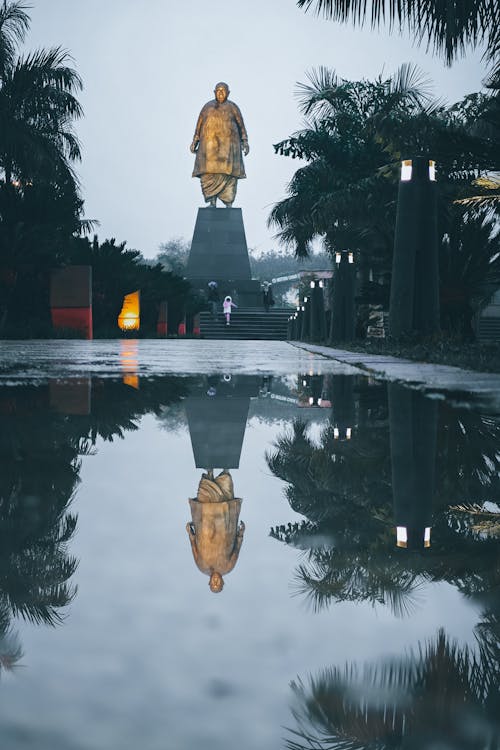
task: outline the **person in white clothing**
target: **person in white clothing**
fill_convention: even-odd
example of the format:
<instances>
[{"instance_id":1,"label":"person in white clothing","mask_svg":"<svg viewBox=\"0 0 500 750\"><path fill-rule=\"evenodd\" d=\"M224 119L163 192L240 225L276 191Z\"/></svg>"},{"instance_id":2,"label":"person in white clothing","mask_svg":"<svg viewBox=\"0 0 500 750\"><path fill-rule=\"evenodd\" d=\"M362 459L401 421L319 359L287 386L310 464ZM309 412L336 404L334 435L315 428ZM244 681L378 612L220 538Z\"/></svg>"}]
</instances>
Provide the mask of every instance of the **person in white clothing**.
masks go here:
<instances>
[{"instance_id":1,"label":"person in white clothing","mask_svg":"<svg viewBox=\"0 0 500 750\"><path fill-rule=\"evenodd\" d=\"M231 296L227 295L223 302L223 310L226 320L226 325L229 326L230 324L230 318L232 307L236 308L237 306L232 300Z\"/></svg>"}]
</instances>

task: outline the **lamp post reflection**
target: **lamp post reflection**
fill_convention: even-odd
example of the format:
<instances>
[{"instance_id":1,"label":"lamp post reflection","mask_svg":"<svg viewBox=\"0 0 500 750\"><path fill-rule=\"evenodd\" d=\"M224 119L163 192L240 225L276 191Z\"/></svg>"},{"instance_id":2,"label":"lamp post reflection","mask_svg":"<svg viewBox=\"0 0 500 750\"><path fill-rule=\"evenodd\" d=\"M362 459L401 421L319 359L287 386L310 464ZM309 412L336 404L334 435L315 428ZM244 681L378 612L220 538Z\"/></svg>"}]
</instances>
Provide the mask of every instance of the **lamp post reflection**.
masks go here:
<instances>
[{"instance_id":1,"label":"lamp post reflection","mask_svg":"<svg viewBox=\"0 0 500 750\"><path fill-rule=\"evenodd\" d=\"M436 451L437 417L437 402L414 390L410 390L396 384L389 384L388 389L393 499L397 546L401 548L421 549L430 547L431 523L433 501Z\"/></svg>"}]
</instances>

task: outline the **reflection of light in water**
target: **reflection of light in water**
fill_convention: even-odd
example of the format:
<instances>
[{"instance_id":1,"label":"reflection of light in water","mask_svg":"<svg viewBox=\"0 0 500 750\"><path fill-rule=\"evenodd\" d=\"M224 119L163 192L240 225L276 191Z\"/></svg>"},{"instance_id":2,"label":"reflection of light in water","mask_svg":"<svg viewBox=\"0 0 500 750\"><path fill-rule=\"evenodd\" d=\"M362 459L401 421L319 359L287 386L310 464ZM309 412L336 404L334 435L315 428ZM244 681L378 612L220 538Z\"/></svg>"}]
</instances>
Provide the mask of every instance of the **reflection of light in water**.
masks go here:
<instances>
[{"instance_id":1,"label":"reflection of light in water","mask_svg":"<svg viewBox=\"0 0 500 750\"><path fill-rule=\"evenodd\" d=\"M120 340L120 358L123 375L123 383L136 389L139 389L139 378L137 373L138 367L138 340Z\"/></svg>"},{"instance_id":2,"label":"reflection of light in water","mask_svg":"<svg viewBox=\"0 0 500 750\"><path fill-rule=\"evenodd\" d=\"M406 527L396 527L396 543L398 547L407 548L408 542L408 535ZM431 527L425 527L424 531L423 540L423 547L428 549L431 545L430 539L431 533Z\"/></svg>"}]
</instances>

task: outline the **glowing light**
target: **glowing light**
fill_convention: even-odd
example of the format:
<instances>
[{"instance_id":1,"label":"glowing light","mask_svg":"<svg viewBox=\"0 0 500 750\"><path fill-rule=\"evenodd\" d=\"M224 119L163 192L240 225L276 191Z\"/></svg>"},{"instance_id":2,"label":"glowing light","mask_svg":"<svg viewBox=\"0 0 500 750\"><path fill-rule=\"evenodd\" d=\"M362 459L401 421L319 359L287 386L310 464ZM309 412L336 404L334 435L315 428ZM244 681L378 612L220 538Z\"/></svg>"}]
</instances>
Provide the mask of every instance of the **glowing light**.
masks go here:
<instances>
[{"instance_id":1,"label":"glowing light","mask_svg":"<svg viewBox=\"0 0 500 750\"><path fill-rule=\"evenodd\" d=\"M341 254L340 252L336 252L335 255L335 262L338 264L340 264L341 260Z\"/></svg>"},{"instance_id":2,"label":"glowing light","mask_svg":"<svg viewBox=\"0 0 500 750\"><path fill-rule=\"evenodd\" d=\"M315 288L315 281L313 280L311 281L310 282L310 287L311 289Z\"/></svg>"},{"instance_id":3,"label":"glowing light","mask_svg":"<svg viewBox=\"0 0 500 750\"><path fill-rule=\"evenodd\" d=\"M324 288L324 282L323 280L319 280L319 286L320 288Z\"/></svg>"},{"instance_id":4,"label":"glowing light","mask_svg":"<svg viewBox=\"0 0 500 750\"><path fill-rule=\"evenodd\" d=\"M314 399L311 395L311 397L309 397L309 405L313 405L314 401Z\"/></svg>"},{"instance_id":5,"label":"glowing light","mask_svg":"<svg viewBox=\"0 0 500 750\"><path fill-rule=\"evenodd\" d=\"M124 296L122 309L118 317L118 325L121 330L139 330L140 326L140 290Z\"/></svg>"},{"instance_id":6,"label":"glowing light","mask_svg":"<svg viewBox=\"0 0 500 750\"><path fill-rule=\"evenodd\" d=\"M354 264L354 254L353 252L349 252L348 255L348 262L352 264L353 262Z\"/></svg>"},{"instance_id":7,"label":"glowing light","mask_svg":"<svg viewBox=\"0 0 500 750\"><path fill-rule=\"evenodd\" d=\"M322 400L323 399L319 398L317 400L317 405L320 406L321 406Z\"/></svg>"},{"instance_id":8,"label":"glowing light","mask_svg":"<svg viewBox=\"0 0 500 750\"><path fill-rule=\"evenodd\" d=\"M334 430L334 439L338 439L340 434L339 431L338 427L335 427Z\"/></svg>"},{"instance_id":9,"label":"glowing light","mask_svg":"<svg viewBox=\"0 0 500 750\"><path fill-rule=\"evenodd\" d=\"M424 547L428 549L431 545L430 537L431 535L431 527L426 527L424 531Z\"/></svg>"},{"instance_id":10,"label":"glowing light","mask_svg":"<svg viewBox=\"0 0 500 750\"><path fill-rule=\"evenodd\" d=\"M352 435L352 429L351 427L347 427L346 430L346 438L347 440L351 439Z\"/></svg>"},{"instance_id":11,"label":"glowing light","mask_svg":"<svg viewBox=\"0 0 500 750\"><path fill-rule=\"evenodd\" d=\"M429 180L432 181L436 181L436 168L435 161L431 160L429 160Z\"/></svg>"},{"instance_id":12,"label":"glowing light","mask_svg":"<svg viewBox=\"0 0 500 750\"><path fill-rule=\"evenodd\" d=\"M404 160L401 164L401 181L410 181L412 177L412 160Z\"/></svg>"},{"instance_id":13,"label":"glowing light","mask_svg":"<svg viewBox=\"0 0 500 750\"><path fill-rule=\"evenodd\" d=\"M408 539L407 534L407 527L396 527L397 546L402 548L406 548Z\"/></svg>"}]
</instances>

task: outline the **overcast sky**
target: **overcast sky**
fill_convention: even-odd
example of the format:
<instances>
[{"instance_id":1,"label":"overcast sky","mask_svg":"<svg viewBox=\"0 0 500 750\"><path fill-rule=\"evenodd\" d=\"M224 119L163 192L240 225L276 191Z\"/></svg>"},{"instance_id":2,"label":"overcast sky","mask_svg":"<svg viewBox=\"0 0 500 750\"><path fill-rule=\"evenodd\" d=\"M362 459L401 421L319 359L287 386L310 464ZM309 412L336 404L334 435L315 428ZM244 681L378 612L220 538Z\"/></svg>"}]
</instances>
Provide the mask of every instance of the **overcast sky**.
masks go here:
<instances>
[{"instance_id":1,"label":"overcast sky","mask_svg":"<svg viewBox=\"0 0 500 750\"><path fill-rule=\"evenodd\" d=\"M198 179L191 177L194 156L188 151L199 110L213 95L214 84L221 79L230 83L230 98L240 106L248 130L251 152L245 160L247 180L240 180L235 205L243 209L248 245L261 251L278 246L266 224L270 207L284 196L286 185L300 162L274 155L272 144L285 138L303 125L294 96L295 82L305 80L305 72L321 65L335 69L342 78L375 78L380 72L393 73L402 62L415 62L434 80L436 95L452 103L467 93L480 90L485 70L478 51L449 68L422 47L415 47L409 38L335 24L299 10L293 0L254 0L245 3L234 0L141 0L31 0L32 24L26 48L61 45L71 53L85 86L80 98L86 117L77 125L84 158L78 169L82 184L86 217L100 220L99 239L113 237L153 258L160 244L175 236L191 239L198 207L204 205Z\"/></svg>"}]
</instances>

